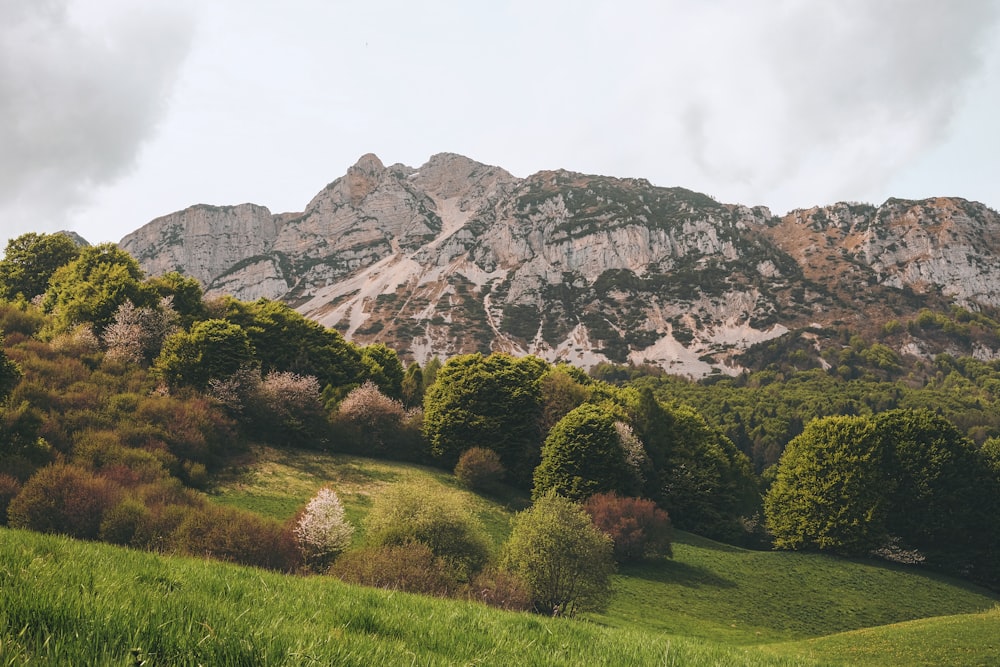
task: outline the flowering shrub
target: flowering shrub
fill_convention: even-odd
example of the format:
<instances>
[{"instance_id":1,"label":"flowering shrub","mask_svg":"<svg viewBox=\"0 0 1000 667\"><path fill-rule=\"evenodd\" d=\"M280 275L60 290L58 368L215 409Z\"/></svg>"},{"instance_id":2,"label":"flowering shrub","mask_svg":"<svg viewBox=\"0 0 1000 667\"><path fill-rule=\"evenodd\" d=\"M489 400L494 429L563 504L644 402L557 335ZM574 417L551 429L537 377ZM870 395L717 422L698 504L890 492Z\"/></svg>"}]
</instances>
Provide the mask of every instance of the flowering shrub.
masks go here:
<instances>
[{"instance_id":1,"label":"flowering shrub","mask_svg":"<svg viewBox=\"0 0 1000 667\"><path fill-rule=\"evenodd\" d=\"M335 492L328 488L322 488L309 502L293 530L298 545L307 565L315 569L325 568L342 552L349 546L355 529L346 518L343 506Z\"/></svg>"}]
</instances>

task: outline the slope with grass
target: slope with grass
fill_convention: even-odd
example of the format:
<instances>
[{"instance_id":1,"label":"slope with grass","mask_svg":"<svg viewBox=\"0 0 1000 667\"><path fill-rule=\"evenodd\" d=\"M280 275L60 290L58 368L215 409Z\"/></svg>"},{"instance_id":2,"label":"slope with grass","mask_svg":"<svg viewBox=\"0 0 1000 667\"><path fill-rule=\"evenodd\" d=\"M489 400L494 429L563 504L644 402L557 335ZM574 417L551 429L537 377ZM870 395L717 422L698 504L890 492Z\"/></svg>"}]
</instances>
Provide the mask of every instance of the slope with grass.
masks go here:
<instances>
[{"instance_id":1,"label":"slope with grass","mask_svg":"<svg viewBox=\"0 0 1000 667\"><path fill-rule=\"evenodd\" d=\"M464 664L503 665L800 665L801 660L702 641L678 639L639 629L610 628L578 621L498 611L481 605L349 586L330 578L286 576L222 563L141 553L121 548L0 528L0 664L177 665L441 665Z\"/></svg>"},{"instance_id":2,"label":"slope with grass","mask_svg":"<svg viewBox=\"0 0 1000 667\"><path fill-rule=\"evenodd\" d=\"M606 625L743 645L804 639L924 618L981 612L992 608L1000 598L984 589L925 571L876 561L849 560L817 554L744 550L678 531L672 559L624 568L615 579L615 595L607 612L586 616L589 620ZM251 456L216 486L214 498L283 519L293 515L322 484L331 484L342 497L350 517L357 525L366 513L372 497L387 485L414 481L452 491L457 488L455 477L438 469L357 457L291 450L254 449ZM510 493L501 498L487 498L460 490L486 526L497 547L506 538L513 513L525 505L527 498Z\"/></svg>"}]
</instances>

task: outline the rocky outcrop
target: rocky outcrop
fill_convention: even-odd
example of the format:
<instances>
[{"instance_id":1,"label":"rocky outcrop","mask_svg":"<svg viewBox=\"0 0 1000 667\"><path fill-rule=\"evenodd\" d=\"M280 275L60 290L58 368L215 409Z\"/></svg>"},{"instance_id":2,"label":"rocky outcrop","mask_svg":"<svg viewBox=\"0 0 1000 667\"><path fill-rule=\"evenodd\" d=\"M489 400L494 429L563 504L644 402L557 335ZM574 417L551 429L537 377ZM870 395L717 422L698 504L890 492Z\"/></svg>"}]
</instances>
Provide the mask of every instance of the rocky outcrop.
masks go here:
<instances>
[{"instance_id":1,"label":"rocky outcrop","mask_svg":"<svg viewBox=\"0 0 1000 667\"><path fill-rule=\"evenodd\" d=\"M680 188L657 188L647 182L549 170L522 179L458 155L440 153L418 168L385 164L367 154L312 199L301 213L274 214L260 206L196 207L156 219L120 242L152 275L177 270L198 278L210 293L228 293L242 299L281 298L323 324L337 328L358 342L387 341L411 358L497 349L590 365L604 360L654 363L690 375L739 372L735 357L748 346L809 325L876 320L874 304L886 294L902 290L972 307L1000 307L1000 218L982 204L944 198L913 202L890 200L881 206L838 204L775 217L766 208L722 204L707 196Z\"/></svg>"}]
</instances>

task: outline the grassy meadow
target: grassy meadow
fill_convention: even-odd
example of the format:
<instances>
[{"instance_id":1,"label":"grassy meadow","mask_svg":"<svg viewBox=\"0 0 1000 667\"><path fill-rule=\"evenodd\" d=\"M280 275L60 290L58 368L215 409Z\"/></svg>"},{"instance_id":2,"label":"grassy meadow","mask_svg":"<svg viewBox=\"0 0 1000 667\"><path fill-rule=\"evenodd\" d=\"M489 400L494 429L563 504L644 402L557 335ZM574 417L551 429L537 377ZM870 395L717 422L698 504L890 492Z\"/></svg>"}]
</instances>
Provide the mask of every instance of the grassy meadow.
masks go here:
<instances>
[{"instance_id":1,"label":"grassy meadow","mask_svg":"<svg viewBox=\"0 0 1000 667\"><path fill-rule=\"evenodd\" d=\"M0 665L37 664L181 665L379 665L986 665L1000 662L1000 597L980 588L916 569L809 554L744 550L678 532L672 559L622 569L616 577L613 601L605 612L566 620L500 611L478 604L348 586L332 578L290 576L197 559L168 557L0 528ZM463 495L498 546L506 538L513 513L527 504L527 498L513 494L490 500L460 489L451 475L435 469L398 463L302 451L257 449L221 477L209 497L282 520L290 518L326 483L339 493L353 522L358 525L381 488L398 483L433 484Z\"/></svg>"}]
</instances>

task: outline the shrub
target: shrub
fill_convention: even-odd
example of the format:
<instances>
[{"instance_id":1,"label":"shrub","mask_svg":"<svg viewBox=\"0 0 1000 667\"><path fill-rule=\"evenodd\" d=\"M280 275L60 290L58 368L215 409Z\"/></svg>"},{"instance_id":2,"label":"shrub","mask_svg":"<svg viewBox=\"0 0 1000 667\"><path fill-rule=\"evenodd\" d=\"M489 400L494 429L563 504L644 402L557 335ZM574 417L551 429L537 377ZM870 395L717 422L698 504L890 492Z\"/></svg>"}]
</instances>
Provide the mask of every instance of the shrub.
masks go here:
<instances>
[{"instance_id":1,"label":"shrub","mask_svg":"<svg viewBox=\"0 0 1000 667\"><path fill-rule=\"evenodd\" d=\"M297 543L307 565L318 570L325 568L342 552L350 545L354 530L353 526L346 520L343 506L335 492L328 488L322 488L309 502L301 516L295 524L294 531Z\"/></svg>"},{"instance_id":2,"label":"shrub","mask_svg":"<svg viewBox=\"0 0 1000 667\"><path fill-rule=\"evenodd\" d=\"M450 596L458 589L458 583L452 573L451 567L441 558L436 556L427 545L415 541L401 544L386 544L362 548L344 553L333 565L329 573L346 582L367 586L445 597Z\"/></svg>"},{"instance_id":3,"label":"shrub","mask_svg":"<svg viewBox=\"0 0 1000 667\"><path fill-rule=\"evenodd\" d=\"M531 609L532 604L531 593L527 584L519 575L503 570L491 567L485 569L476 575L468 586L468 598L498 608L511 611L525 611Z\"/></svg>"},{"instance_id":4,"label":"shrub","mask_svg":"<svg viewBox=\"0 0 1000 667\"><path fill-rule=\"evenodd\" d=\"M10 503L8 510L9 524L14 527L49 533L59 533L82 539L97 539L105 511L117 504L122 492L119 486L108 480L71 465L60 464L43 468L25 483L21 491Z\"/></svg>"},{"instance_id":5,"label":"shrub","mask_svg":"<svg viewBox=\"0 0 1000 667\"><path fill-rule=\"evenodd\" d=\"M299 563L297 548L291 532L278 522L232 508L207 505L199 509L190 510L180 524L172 537L173 546L180 551L193 555L200 555L243 564L285 571L295 570Z\"/></svg>"},{"instance_id":6,"label":"shrub","mask_svg":"<svg viewBox=\"0 0 1000 667\"><path fill-rule=\"evenodd\" d=\"M111 543L126 546L135 546L134 541L142 526L149 522L150 510L140 501L134 498L126 498L106 512L100 526L99 533L100 540Z\"/></svg>"},{"instance_id":7,"label":"shrub","mask_svg":"<svg viewBox=\"0 0 1000 667\"><path fill-rule=\"evenodd\" d=\"M620 563L639 561L646 558L655 558L672 555L671 545L672 527L667 513L659 508L651 500L625 497L621 497L614 493L594 495L584 503L584 509L590 516L595 526L612 538L615 560Z\"/></svg>"},{"instance_id":8,"label":"shrub","mask_svg":"<svg viewBox=\"0 0 1000 667\"><path fill-rule=\"evenodd\" d=\"M0 473L0 525L6 525L7 521L7 509L12 499L17 496L21 489L21 484L16 477L6 474Z\"/></svg>"},{"instance_id":9,"label":"shrub","mask_svg":"<svg viewBox=\"0 0 1000 667\"><path fill-rule=\"evenodd\" d=\"M606 607L611 595L610 577L614 570L612 539L595 527L586 512L577 504L550 491L536 500L532 507L515 516L512 532L502 551L501 567L522 577L530 589L533 608L540 613L572 615L579 611L600 610Z\"/></svg>"},{"instance_id":10,"label":"shrub","mask_svg":"<svg viewBox=\"0 0 1000 667\"><path fill-rule=\"evenodd\" d=\"M467 581L486 564L489 558L489 546L483 528L464 506L461 495L426 489L416 485L399 485L391 488L377 497L366 521L367 539L372 546L388 546L418 542L427 546L435 556L444 560L459 581Z\"/></svg>"},{"instance_id":11,"label":"shrub","mask_svg":"<svg viewBox=\"0 0 1000 667\"><path fill-rule=\"evenodd\" d=\"M493 450L480 447L473 447L462 453L455 468L454 473L460 483L471 490L488 492L496 490L499 486L505 473L505 469L500 460L499 456Z\"/></svg>"},{"instance_id":12,"label":"shrub","mask_svg":"<svg viewBox=\"0 0 1000 667\"><path fill-rule=\"evenodd\" d=\"M338 406L337 419L354 430L354 450L365 455L384 455L394 450L394 444L398 438L406 416L406 412L402 403L383 394L375 383L369 380L349 393Z\"/></svg>"}]
</instances>

